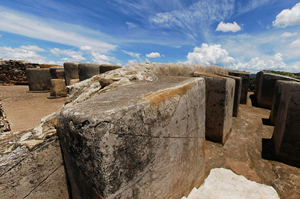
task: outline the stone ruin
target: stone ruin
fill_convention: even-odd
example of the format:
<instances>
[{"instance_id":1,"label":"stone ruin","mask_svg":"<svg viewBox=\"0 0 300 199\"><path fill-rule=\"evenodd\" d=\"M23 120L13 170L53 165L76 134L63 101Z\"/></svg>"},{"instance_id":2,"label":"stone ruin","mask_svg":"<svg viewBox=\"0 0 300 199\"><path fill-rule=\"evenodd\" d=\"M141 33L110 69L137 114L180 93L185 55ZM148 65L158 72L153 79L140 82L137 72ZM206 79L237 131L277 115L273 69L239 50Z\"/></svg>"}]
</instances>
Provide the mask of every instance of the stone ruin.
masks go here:
<instances>
[{"instance_id":1,"label":"stone ruin","mask_svg":"<svg viewBox=\"0 0 300 199\"><path fill-rule=\"evenodd\" d=\"M26 72L26 68L35 68L39 67L39 64L28 62L30 61L18 60L8 60L0 59L0 72L1 70L0 79L0 84L6 84L11 85L9 84L18 85L26 85L27 83Z\"/></svg>"},{"instance_id":2,"label":"stone ruin","mask_svg":"<svg viewBox=\"0 0 300 199\"><path fill-rule=\"evenodd\" d=\"M57 131L61 143L64 160L69 178L72 197L77 198L93 197L98 198L170 198L177 198L187 194L196 186L200 185L204 179L205 145L205 137L224 144L231 130L231 122L234 108L235 90L236 82L241 82L240 78L229 77L227 69L216 66L208 66L180 64L145 63L130 66L98 75L68 87L69 97L70 102L59 112ZM226 77L217 74L227 75Z\"/></svg>"},{"instance_id":3,"label":"stone ruin","mask_svg":"<svg viewBox=\"0 0 300 199\"><path fill-rule=\"evenodd\" d=\"M179 198L189 193L194 187L198 187L203 183L204 177L205 151L205 137L224 144L230 132L232 116L237 115L238 107L241 98L242 88L248 82L242 81L243 77L230 77L228 70L222 67L181 64L141 63L98 74L82 71L84 67L95 66L86 63L83 68L76 63L65 63L63 73L61 68L52 69L52 80L60 80L64 74L69 101L58 114L44 119L40 126L30 131L15 134L17 142L6 153L2 153L1 161L5 165L2 170L0 182L4 183L14 176L20 166L16 166L20 159L27 160L23 164L30 164L32 170L41 172L41 176L36 173L24 181L31 195L38 197L43 193L50 193L45 190L50 180L47 175L59 182L62 188L66 186L65 177L67 177L70 198ZM299 156L293 154L299 151L297 143L299 125L289 117L298 118L299 112L297 107L299 91L297 83L289 83L285 86L281 86L282 93L278 108L278 116L274 131L273 140L277 159L297 165ZM31 161L31 157L46 156L48 161L37 164ZM55 190L49 190L59 197L68 197L66 192ZM84 74L91 77L82 81L79 74ZM38 183L38 179L45 179L40 187L34 188ZM23 189L18 196L25 197L29 195ZM16 160L9 164L7 153ZM47 164L52 158L53 166L48 170ZM17 191L13 188L9 194L6 190L6 197ZM17 179L21 180L22 176L15 175ZM240 76L248 76L242 71ZM65 165L66 174L63 169ZM296 139L290 142L292 138Z\"/></svg>"},{"instance_id":4,"label":"stone ruin","mask_svg":"<svg viewBox=\"0 0 300 199\"><path fill-rule=\"evenodd\" d=\"M85 63L65 62L64 66L54 65L41 65L41 68L27 68L26 73L28 81L29 91L32 92L51 92L49 98L67 97L67 90L66 86L68 86L90 78L101 73L119 68L121 68L121 66L105 64L100 65L98 64Z\"/></svg>"},{"instance_id":5,"label":"stone ruin","mask_svg":"<svg viewBox=\"0 0 300 199\"><path fill-rule=\"evenodd\" d=\"M273 136L272 138L275 155L275 159L300 168L300 158L299 154L300 150L299 144L300 140L300 127L299 123L300 111L300 80L293 78L264 71L259 71L256 76L257 80L256 92L255 93L257 101L258 106L271 109L269 120L270 124L275 126Z\"/></svg>"}]
</instances>

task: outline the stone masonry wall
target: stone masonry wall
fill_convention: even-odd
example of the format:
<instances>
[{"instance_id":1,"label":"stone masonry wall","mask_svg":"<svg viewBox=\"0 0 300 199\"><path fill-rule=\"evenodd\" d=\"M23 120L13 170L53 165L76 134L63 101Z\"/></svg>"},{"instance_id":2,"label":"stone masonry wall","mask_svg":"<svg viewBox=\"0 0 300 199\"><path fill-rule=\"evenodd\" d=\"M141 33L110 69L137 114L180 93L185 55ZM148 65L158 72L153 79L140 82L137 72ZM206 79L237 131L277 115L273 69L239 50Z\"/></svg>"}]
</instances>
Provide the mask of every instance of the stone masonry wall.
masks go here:
<instances>
[{"instance_id":1,"label":"stone masonry wall","mask_svg":"<svg viewBox=\"0 0 300 199\"><path fill-rule=\"evenodd\" d=\"M39 67L39 64L35 63L32 63L28 61L20 60L6 60L0 59L0 84L6 84L23 85L27 85L27 81L26 74L25 72L26 68L35 68Z\"/></svg>"}]
</instances>

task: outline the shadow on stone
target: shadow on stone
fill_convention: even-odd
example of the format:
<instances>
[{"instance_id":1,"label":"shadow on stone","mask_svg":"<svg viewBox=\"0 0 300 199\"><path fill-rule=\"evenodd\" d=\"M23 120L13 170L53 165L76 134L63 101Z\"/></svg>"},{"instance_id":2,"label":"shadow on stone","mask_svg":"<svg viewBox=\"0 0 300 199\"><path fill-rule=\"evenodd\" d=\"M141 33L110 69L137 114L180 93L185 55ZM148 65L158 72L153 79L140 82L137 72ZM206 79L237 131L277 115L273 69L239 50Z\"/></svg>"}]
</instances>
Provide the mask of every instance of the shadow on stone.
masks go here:
<instances>
[{"instance_id":1,"label":"shadow on stone","mask_svg":"<svg viewBox=\"0 0 300 199\"><path fill-rule=\"evenodd\" d=\"M249 97L251 101L252 106L258 107L257 100L255 94L250 95Z\"/></svg>"},{"instance_id":2,"label":"shadow on stone","mask_svg":"<svg viewBox=\"0 0 300 199\"><path fill-rule=\"evenodd\" d=\"M269 118L262 118L262 123L265 125L272 126L271 122Z\"/></svg>"},{"instance_id":3,"label":"shadow on stone","mask_svg":"<svg viewBox=\"0 0 300 199\"><path fill-rule=\"evenodd\" d=\"M270 160L275 160L275 154L273 144L272 138L268 139L266 138L262 138L262 152L261 156L263 159Z\"/></svg>"}]
</instances>

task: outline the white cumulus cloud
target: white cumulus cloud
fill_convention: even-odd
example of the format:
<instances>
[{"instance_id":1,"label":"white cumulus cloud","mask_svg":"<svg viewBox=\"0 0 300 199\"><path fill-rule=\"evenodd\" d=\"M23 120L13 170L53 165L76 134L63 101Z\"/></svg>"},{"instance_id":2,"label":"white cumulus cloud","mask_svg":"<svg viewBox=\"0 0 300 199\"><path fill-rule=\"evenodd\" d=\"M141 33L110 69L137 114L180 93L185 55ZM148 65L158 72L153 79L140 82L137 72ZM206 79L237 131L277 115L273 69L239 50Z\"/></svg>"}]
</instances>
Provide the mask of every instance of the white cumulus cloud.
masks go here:
<instances>
[{"instance_id":1,"label":"white cumulus cloud","mask_svg":"<svg viewBox=\"0 0 300 199\"><path fill-rule=\"evenodd\" d=\"M221 45L209 45L205 43L203 43L201 47L195 47L193 52L189 52L187 56L187 63L196 64L210 65L217 64L215 65L227 66L234 63L235 59L229 56L228 57L228 52L226 50L221 48Z\"/></svg>"},{"instance_id":2,"label":"white cumulus cloud","mask_svg":"<svg viewBox=\"0 0 300 199\"><path fill-rule=\"evenodd\" d=\"M125 65L132 65L137 63L137 60L135 59L131 60L128 60L128 63Z\"/></svg>"},{"instance_id":3,"label":"white cumulus cloud","mask_svg":"<svg viewBox=\"0 0 300 199\"><path fill-rule=\"evenodd\" d=\"M283 32L285 33L281 34L281 37L291 37L297 35L297 32Z\"/></svg>"},{"instance_id":4,"label":"white cumulus cloud","mask_svg":"<svg viewBox=\"0 0 300 199\"><path fill-rule=\"evenodd\" d=\"M262 59L258 57L256 57L250 60L249 62L245 63L240 63L236 64L231 67L233 69L250 71L251 72L255 72L263 70L284 70L284 71L288 70L288 66L283 62L282 54L280 53L276 53L274 56L269 59Z\"/></svg>"},{"instance_id":5,"label":"white cumulus cloud","mask_svg":"<svg viewBox=\"0 0 300 199\"><path fill-rule=\"evenodd\" d=\"M230 32L228 31L235 32L240 31L241 29L241 28L236 22L230 23L224 23L222 20L218 25L215 31Z\"/></svg>"},{"instance_id":6,"label":"white cumulus cloud","mask_svg":"<svg viewBox=\"0 0 300 199\"><path fill-rule=\"evenodd\" d=\"M43 49L38 47L39 46L32 46L28 45L30 46L21 46L17 48L5 47L0 47L0 57L6 59L21 60L25 60L30 61L34 63L45 63L47 60L47 58L40 55L36 52L44 51Z\"/></svg>"},{"instance_id":7,"label":"white cumulus cloud","mask_svg":"<svg viewBox=\"0 0 300 199\"><path fill-rule=\"evenodd\" d=\"M98 52L91 52L91 54L93 58L93 62L99 64L110 64L110 61L117 59L115 57L111 57L103 54L101 54Z\"/></svg>"},{"instance_id":8,"label":"white cumulus cloud","mask_svg":"<svg viewBox=\"0 0 300 199\"><path fill-rule=\"evenodd\" d=\"M280 12L276 17L275 21L273 21L273 26L278 27L284 28L284 27L296 25L300 25L300 3L298 3L291 9L285 9Z\"/></svg>"},{"instance_id":9,"label":"white cumulus cloud","mask_svg":"<svg viewBox=\"0 0 300 199\"><path fill-rule=\"evenodd\" d=\"M151 52L150 54L146 54L146 57L150 58L154 58L161 57L160 53L156 52Z\"/></svg>"},{"instance_id":10,"label":"white cumulus cloud","mask_svg":"<svg viewBox=\"0 0 300 199\"><path fill-rule=\"evenodd\" d=\"M69 57L65 57L60 60L67 61L71 61L78 62L84 60L85 60L87 59L83 57L81 52L70 50L62 50L58 48L53 48L55 49L51 49L50 52L55 55L60 57L62 55L67 56Z\"/></svg>"}]
</instances>

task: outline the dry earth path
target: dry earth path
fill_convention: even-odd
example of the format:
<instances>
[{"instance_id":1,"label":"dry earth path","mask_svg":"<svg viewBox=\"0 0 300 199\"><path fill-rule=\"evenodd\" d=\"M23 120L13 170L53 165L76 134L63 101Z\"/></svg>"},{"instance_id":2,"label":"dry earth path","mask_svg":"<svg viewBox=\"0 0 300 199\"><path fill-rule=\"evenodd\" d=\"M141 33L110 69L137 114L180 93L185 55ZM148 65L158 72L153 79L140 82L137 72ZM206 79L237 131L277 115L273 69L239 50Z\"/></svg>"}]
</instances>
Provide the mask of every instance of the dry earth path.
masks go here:
<instances>
[{"instance_id":1,"label":"dry earth path","mask_svg":"<svg viewBox=\"0 0 300 199\"><path fill-rule=\"evenodd\" d=\"M246 105L240 105L239 114L238 118L233 118L233 122L232 131L227 140L224 146L223 145L208 141L206 143L206 176L208 176L211 169L221 167L230 169L237 174L245 176L249 180L273 186L276 190L282 199L300 199L300 169L295 167L284 164L276 161L263 159L262 157L262 150L266 151L266 145L262 146L262 140L265 139L264 143L269 143L268 140L272 137L274 126L264 125L262 121L269 118L270 110L255 107L250 104L250 99L248 99L249 103Z\"/></svg>"},{"instance_id":2,"label":"dry earth path","mask_svg":"<svg viewBox=\"0 0 300 199\"><path fill-rule=\"evenodd\" d=\"M29 90L27 86L0 86L0 98L2 101L2 105L7 116L7 118L11 126L11 132L22 131L37 126L40 122L41 118L54 112L60 110L64 103L65 98L52 99L48 99L49 93L32 93L26 92Z\"/></svg>"}]
</instances>

